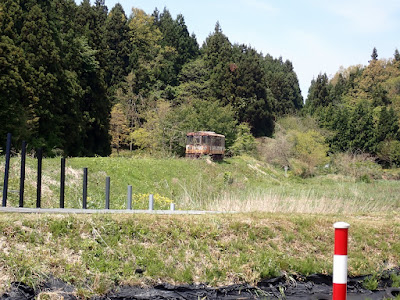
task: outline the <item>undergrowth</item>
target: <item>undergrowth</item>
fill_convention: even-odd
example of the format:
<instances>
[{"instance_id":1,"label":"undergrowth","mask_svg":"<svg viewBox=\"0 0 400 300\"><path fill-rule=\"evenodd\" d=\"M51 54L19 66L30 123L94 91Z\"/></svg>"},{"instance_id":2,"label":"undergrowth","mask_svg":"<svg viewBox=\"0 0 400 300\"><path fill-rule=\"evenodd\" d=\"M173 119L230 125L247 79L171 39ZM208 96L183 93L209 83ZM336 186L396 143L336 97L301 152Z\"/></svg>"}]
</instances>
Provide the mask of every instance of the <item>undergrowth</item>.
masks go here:
<instances>
[{"instance_id":1,"label":"undergrowth","mask_svg":"<svg viewBox=\"0 0 400 300\"><path fill-rule=\"evenodd\" d=\"M248 214L206 215L198 216L126 215L38 215L0 214L0 291L6 289L12 281L21 281L35 287L49 276L54 276L74 285L81 296L88 297L95 294L103 294L115 285L126 284L152 285L158 282L181 283L206 283L213 286L237 283L256 283L262 279L287 274L297 274L308 275L314 273L331 274L333 246L333 223L340 220L351 223L349 234L349 276L370 274L397 266L400 259L400 218L399 214L367 216L360 215L350 216L293 215L289 214L254 213ZM374 288L375 280L365 281L368 288ZM393 286L398 285L399 277L392 275Z\"/></svg>"},{"instance_id":2,"label":"undergrowth","mask_svg":"<svg viewBox=\"0 0 400 300\"><path fill-rule=\"evenodd\" d=\"M83 168L87 166L89 171L88 200L88 208L100 209L105 207L105 180L108 175L111 179L111 209L124 209L127 205L127 187L132 184L134 209L148 209L148 194L155 194L155 209L168 209L171 203L175 203L178 210L213 210L250 212L248 211L334 213L363 213L371 211L391 212L400 210L400 200L397 196L400 192L400 185L395 180L378 180L365 176L348 176L330 173L309 178L301 178L292 174L290 170L285 177L285 171L248 156L228 158L221 162L212 162L207 159L194 160L171 158L151 158L147 157L137 158L122 157L94 158L75 158L67 159L66 176L65 207L74 208L82 208L82 194ZM48 158L43 160L42 193L42 207L54 208L59 206L60 158ZM28 157L27 162L25 186L25 207L36 207L36 160ZM20 166L18 157L12 157L8 196L8 206L18 206L19 196L19 178ZM0 164L1 180L4 173L4 158Z\"/></svg>"}]
</instances>

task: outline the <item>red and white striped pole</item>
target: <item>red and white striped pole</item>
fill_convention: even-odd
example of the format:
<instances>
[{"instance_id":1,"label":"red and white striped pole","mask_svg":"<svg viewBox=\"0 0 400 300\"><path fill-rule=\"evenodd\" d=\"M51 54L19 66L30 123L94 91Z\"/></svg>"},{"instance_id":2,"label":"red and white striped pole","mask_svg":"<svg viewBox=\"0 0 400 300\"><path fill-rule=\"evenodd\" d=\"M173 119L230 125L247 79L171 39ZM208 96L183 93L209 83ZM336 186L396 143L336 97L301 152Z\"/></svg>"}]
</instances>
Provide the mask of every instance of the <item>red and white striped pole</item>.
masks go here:
<instances>
[{"instance_id":1,"label":"red and white striped pole","mask_svg":"<svg viewBox=\"0 0 400 300\"><path fill-rule=\"evenodd\" d=\"M347 296L347 261L348 239L348 228L351 226L347 223L343 222L338 222L334 224L335 232L335 244L334 248L333 271L333 300L346 300Z\"/></svg>"}]
</instances>

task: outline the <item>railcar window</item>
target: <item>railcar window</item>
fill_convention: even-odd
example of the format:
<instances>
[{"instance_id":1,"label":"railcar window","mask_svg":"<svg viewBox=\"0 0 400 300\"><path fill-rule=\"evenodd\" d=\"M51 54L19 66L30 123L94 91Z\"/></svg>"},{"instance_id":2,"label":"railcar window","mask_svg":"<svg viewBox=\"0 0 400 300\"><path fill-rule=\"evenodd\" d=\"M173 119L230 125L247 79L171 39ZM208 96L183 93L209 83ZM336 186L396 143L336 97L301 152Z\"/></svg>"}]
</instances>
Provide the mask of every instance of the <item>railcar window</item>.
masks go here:
<instances>
[{"instance_id":1,"label":"railcar window","mask_svg":"<svg viewBox=\"0 0 400 300\"><path fill-rule=\"evenodd\" d=\"M209 144L209 137L207 136L203 136L202 139L202 144L207 145Z\"/></svg>"},{"instance_id":2,"label":"railcar window","mask_svg":"<svg viewBox=\"0 0 400 300\"><path fill-rule=\"evenodd\" d=\"M195 145L199 145L201 142L201 137L199 136L195 136L194 139L194 143Z\"/></svg>"},{"instance_id":3,"label":"railcar window","mask_svg":"<svg viewBox=\"0 0 400 300\"><path fill-rule=\"evenodd\" d=\"M193 136L187 136L187 143L188 145L192 145L193 143Z\"/></svg>"},{"instance_id":4,"label":"railcar window","mask_svg":"<svg viewBox=\"0 0 400 300\"><path fill-rule=\"evenodd\" d=\"M216 146L221 146L221 142L219 137L214 137L213 140L213 145Z\"/></svg>"}]
</instances>

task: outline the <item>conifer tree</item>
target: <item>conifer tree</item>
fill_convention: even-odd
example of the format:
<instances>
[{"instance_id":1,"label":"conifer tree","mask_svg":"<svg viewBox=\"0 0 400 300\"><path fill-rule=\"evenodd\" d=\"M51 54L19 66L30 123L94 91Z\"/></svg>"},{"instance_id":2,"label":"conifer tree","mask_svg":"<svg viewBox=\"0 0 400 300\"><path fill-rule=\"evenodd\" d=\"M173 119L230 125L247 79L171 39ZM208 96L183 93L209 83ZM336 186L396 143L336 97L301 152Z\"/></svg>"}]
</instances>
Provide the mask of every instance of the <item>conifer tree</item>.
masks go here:
<instances>
[{"instance_id":1,"label":"conifer tree","mask_svg":"<svg viewBox=\"0 0 400 300\"><path fill-rule=\"evenodd\" d=\"M371 61L377 61L378 57L377 49L374 47L371 55Z\"/></svg>"},{"instance_id":2,"label":"conifer tree","mask_svg":"<svg viewBox=\"0 0 400 300\"><path fill-rule=\"evenodd\" d=\"M105 25L105 37L108 50L107 54L108 56L107 60L108 64L106 71L106 82L108 87L111 88L110 94L112 94L117 87L124 79L128 75L129 55L131 51L129 45L129 30L127 18L121 4L117 3L112 9L108 15Z\"/></svg>"},{"instance_id":3,"label":"conifer tree","mask_svg":"<svg viewBox=\"0 0 400 300\"><path fill-rule=\"evenodd\" d=\"M399 62L400 60L400 54L397 48L396 47L394 54L394 58L396 62Z\"/></svg>"}]
</instances>

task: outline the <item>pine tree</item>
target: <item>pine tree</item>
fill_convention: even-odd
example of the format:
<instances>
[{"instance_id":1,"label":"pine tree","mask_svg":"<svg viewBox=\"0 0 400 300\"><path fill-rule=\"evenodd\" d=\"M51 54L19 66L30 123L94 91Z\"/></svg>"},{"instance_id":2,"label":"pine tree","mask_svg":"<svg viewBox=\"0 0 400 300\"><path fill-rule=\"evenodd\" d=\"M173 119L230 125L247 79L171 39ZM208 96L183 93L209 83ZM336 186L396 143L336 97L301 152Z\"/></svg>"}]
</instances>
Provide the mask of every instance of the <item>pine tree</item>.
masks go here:
<instances>
[{"instance_id":1,"label":"pine tree","mask_svg":"<svg viewBox=\"0 0 400 300\"><path fill-rule=\"evenodd\" d=\"M43 10L38 4L34 4L30 9L25 16L20 36L21 46L29 63L32 67L32 70L29 81L32 87L34 96L31 105L34 110L37 117L31 120L32 128L31 134L34 138L32 141L34 147L44 147L48 153L54 148L62 147L62 118L59 117L62 112L63 100L60 88L63 82L63 69L60 63L60 50L57 44L58 38L53 21L49 17L49 11ZM45 9L49 8L45 5Z\"/></svg>"},{"instance_id":2,"label":"pine tree","mask_svg":"<svg viewBox=\"0 0 400 300\"><path fill-rule=\"evenodd\" d=\"M377 49L374 47L371 55L371 59L373 59L370 61L377 61L378 57Z\"/></svg>"},{"instance_id":3,"label":"pine tree","mask_svg":"<svg viewBox=\"0 0 400 300\"><path fill-rule=\"evenodd\" d=\"M273 97L271 91L268 90L265 83L265 74L262 65L262 58L255 50L243 45L239 46L235 45L234 51L238 57L235 59L237 69L231 72L234 78L233 82L234 88L232 91L232 97L231 104L238 113L238 120L240 123L245 122L249 123L252 129L252 133L257 136L262 136L271 135L273 131L273 118L272 107Z\"/></svg>"},{"instance_id":4,"label":"pine tree","mask_svg":"<svg viewBox=\"0 0 400 300\"><path fill-rule=\"evenodd\" d=\"M400 54L398 50L399 49L395 49L394 56L395 61L398 62L400 61Z\"/></svg>"},{"instance_id":5,"label":"pine tree","mask_svg":"<svg viewBox=\"0 0 400 300\"><path fill-rule=\"evenodd\" d=\"M273 104L273 109L276 114L280 116L294 112L302 107L303 107L303 99L301 95L298 79L293 69L292 63L288 60L283 62L281 58L275 59L268 55L263 60L263 66L266 76L266 83L273 95L275 100Z\"/></svg>"},{"instance_id":6,"label":"pine tree","mask_svg":"<svg viewBox=\"0 0 400 300\"><path fill-rule=\"evenodd\" d=\"M349 139L349 149L356 151L361 151L369 153L374 153L374 126L372 112L371 108L366 101L361 101L356 107L350 118L350 125L348 129L347 135Z\"/></svg>"},{"instance_id":7,"label":"pine tree","mask_svg":"<svg viewBox=\"0 0 400 300\"><path fill-rule=\"evenodd\" d=\"M185 23L184 19L182 15L177 16L176 20L173 19L169 11L165 7L161 14L157 9L154 11L153 15L155 19L154 23L156 24L162 34L162 38L160 42L161 48L170 47L175 50L175 54L167 58L170 61L166 63L162 71L161 78L160 78L165 84L177 85L177 77L182 68L185 63L194 58L199 54L199 48L196 40L194 36L190 36Z\"/></svg>"},{"instance_id":8,"label":"pine tree","mask_svg":"<svg viewBox=\"0 0 400 300\"><path fill-rule=\"evenodd\" d=\"M129 46L129 29L126 16L121 4L117 3L112 9L108 15L105 25L105 37L108 49L107 57L108 64L106 72L106 82L108 87L111 88L110 94L113 94L115 90L128 74L129 56L131 50Z\"/></svg>"},{"instance_id":9,"label":"pine tree","mask_svg":"<svg viewBox=\"0 0 400 300\"><path fill-rule=\"evenodd\" d=\"M379 118L375 130L375 146L387 139L388 140L395 140L399 138L399 122L398 117L394 111L393 107L390 107L389 111L384 105L381 110L379 114Z\"/></svg>"},{"instance_id":10,"label":"pine tree","mask_svg":"<svg viewBox=\"0 0 400 300\"><path fill-rule=\"evenodd\" d=\"M213 94L217 99L221 100L223 104L229 104L231 101L231 95L234 88L233 82L233 73L236 68L237 67L233 61L233 49L229 40L223 33L218 21L215 26L214 33L208 36L202 48L203 59L204 59L206 66L209 71L210 88Z\"/></svg>"},{"instance_id":11,"label":"pine tree","mask_svg":"<svg viewBox=\"0 0 400 300\"><path fill-rule=\"evenodd\" d=\"M306 109L312 114L319 108L328 106L331 102L329 95L330 88L327 75L325 74L319 74L317 78L312 80L311 85L309 89L308 96L306 102Z\"/></svg>"},{"instance_id":12,"label":"pine tree","mask_svg":"<svg viewBox=\"0 0 400 300\"><path fill-rule=\"evenodd\" d=\"M4 137L9 131L18 142L18 145L21 140L27 140L29 136L29 120L35 119L29 108L29 100L32 99L31 89L26 81L29 79L30 67L24 56L22 49L14 45L14 43L8 36L1 36L0 39L0 123L0 137ZM5 139L0 141L0 148L5 148Z\"/></svg>"}]
</instances>

